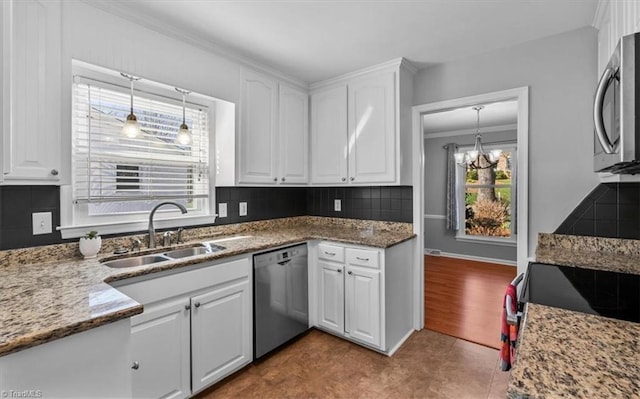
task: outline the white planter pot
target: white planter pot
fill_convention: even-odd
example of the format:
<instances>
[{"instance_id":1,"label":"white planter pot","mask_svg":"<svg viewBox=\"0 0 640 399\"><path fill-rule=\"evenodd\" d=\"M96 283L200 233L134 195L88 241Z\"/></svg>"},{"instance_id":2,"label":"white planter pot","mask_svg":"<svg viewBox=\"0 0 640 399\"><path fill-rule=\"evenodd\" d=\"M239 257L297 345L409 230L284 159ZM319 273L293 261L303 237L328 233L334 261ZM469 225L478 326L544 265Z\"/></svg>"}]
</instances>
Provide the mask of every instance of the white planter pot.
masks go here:
<instances>
[{"instance_id":1,"label":"white planter pot","mask_svg":"<svg viewBox=\"0 0 640 399\"><path fill-rule=\"evenodd\" d=\"M101 247L101 237L97 237L92 239L83 238L85 237L80 238L79 245L79 249L81 253L85 259L95 258Z\"/></svg>"}]
</instances>

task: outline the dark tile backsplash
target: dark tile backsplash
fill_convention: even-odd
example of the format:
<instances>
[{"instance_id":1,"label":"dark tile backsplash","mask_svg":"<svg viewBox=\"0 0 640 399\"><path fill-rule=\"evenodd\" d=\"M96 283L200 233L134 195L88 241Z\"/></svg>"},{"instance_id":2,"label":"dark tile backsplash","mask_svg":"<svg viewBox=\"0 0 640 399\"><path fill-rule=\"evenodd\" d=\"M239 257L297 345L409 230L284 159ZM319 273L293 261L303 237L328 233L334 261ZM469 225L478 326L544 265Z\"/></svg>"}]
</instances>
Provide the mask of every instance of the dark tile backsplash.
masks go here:
<instances>
[{"instance_id":1,"label":"dark tile backsplash","mask_svg":"<svg viewBox=\"0 0 640 399\"><path fill-rule=\"evenodd\" d=\"M412 187L408 186L376 187L216 187L216 203L227 203L227 217L215 220L217 225L305 215L404 222L412 223ZM0 250L51 244L63 242L59 232L54 228L60 224L59 186L0 186ZM54 229L52 234L32 235L32 212L52 212L52 222ZM247 202L248 216L239 217L239 202ZM333 211L335 199L340 199L342 211L338 212Z\"/></svg>"},{"instance_id":2,"label":"dark tile backsplash","mask_svg":"<svg viewBox=\"0 0 640 399\"><path fill-rule=\"evenodd\" d=\"M7 249L52 244L62 242L61 234L54 228L60 224L59 186L1 186L0 191L0 249ZM33 235L32 217L33 212L52 212L52 234Z\"/></svg>"},{"instance_id":3,"label":"dark tile backsplash","mask_svg":"<svg viewBox=\"0 0 640 399\"><path fill-rule=\"evenodd\" d=\"M555 232L559 234L568 234L616 238L640 239L640 183L604 183L598 185L575 209L561 224Z\"/></svg>"}]
</instances>

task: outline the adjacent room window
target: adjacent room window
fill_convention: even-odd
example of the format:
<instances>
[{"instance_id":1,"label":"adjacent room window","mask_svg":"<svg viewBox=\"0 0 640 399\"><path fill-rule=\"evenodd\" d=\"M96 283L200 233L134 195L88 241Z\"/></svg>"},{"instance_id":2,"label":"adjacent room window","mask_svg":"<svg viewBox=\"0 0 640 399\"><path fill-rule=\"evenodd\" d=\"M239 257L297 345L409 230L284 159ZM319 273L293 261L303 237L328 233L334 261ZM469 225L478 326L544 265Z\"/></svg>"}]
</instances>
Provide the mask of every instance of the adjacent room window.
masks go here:
<instances>
[{"instance_id":1,"label":"adjacent room window","mask_svg":"<svg viewBox=\"0 0 640 399\"><path fill-rule=\"evenodd\" d=\"M457 235L458 239L482 240L493 241L497 243L515 244L516 222L515 200L516 190L516 159L517 153L515 144L500 145L502 152L498 160L494 163L482 160L475 163L490 167L483 169L474 169L467 167L458 167L457 179L458 183L459 212L462 222ZM490 150L492 146L485 145L485 150Z\"/></svg>"},{"instance_id":2,"label":"adjacent room window","mask_svg":"<svg viewBox=\"0 0 640 399\"><path fill-rule=\"evenodd\" d=\"M133 101L135 114L142 132L140 137L130 138L119 134L130 109L130 95L127 81L114 74L102 77L94 71L74 74L72 116L72 184L70 188L73 206L72 224L76 226L124 223L143 220L154 206L163 201L171 200L182 204L189 210L187 217L209 215L210 188L209 151L214 104L204 96L188 95L184 117L192 136L190 144L177 144L176 139L183 117L181 94L169 87L142 80L137 83ZM176 211L169 208L162 213L169 214ZM191 224L182 220L183 225ZM131 231L125 228L120 231Z\"/></svg>"}]
</instances>

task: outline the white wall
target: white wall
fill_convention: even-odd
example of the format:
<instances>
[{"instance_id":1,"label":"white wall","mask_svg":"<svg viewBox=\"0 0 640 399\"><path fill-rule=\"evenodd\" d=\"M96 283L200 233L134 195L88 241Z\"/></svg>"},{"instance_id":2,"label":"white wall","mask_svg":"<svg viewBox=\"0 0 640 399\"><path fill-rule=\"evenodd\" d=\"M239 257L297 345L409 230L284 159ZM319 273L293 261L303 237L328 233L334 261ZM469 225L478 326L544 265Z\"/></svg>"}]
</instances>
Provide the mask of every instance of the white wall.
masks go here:
<instances>
[{"instance_id":1,"label":"white wall","mask_svg":"<svg viewBox=\"0 0 640 399\"><path fill-rule=\"evenodd\" d=\"M591 110L597 75L597 30L588 27L566 33L479 55L439 65L419 71L414 78L414 105L424 104L526 86L530 86L529 136L529 255L534 255L538 232L553 232L575 206L598 184L598 178L592 171L593 133Z\"/></svg>"}]
</instances>

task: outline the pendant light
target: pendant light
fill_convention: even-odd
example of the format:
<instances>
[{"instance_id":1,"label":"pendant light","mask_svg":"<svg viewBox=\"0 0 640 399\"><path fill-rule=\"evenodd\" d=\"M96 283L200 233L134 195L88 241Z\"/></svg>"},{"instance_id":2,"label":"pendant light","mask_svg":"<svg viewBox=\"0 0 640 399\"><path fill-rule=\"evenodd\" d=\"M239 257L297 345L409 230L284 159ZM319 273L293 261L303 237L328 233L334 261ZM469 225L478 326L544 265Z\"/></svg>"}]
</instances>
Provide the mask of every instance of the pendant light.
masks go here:
<instances>
[{"instance_id":1,"label":"pendant light","mask_svg":"<svg viewBox=\"0 0 640 399\"><path fill-rule=\"evenodd\" d=\"M133 111L133 82L141 79L124 73L121 73L122 76L130 81L130 90L131 102L130 113L127 117L124 125L121 131L121 135L128 138L135 138L141 136L141 131L135 115Z\"/></svg>"},{"instance_id":2,"label":"pendant light","mask_svg":"<svg viewBox=\"0 0 640 399\"><path fill-rule=\"evenodd\" d=\"M182 94L183 116L183 120L178 133L176 137L176 142L181 145L187 145L191 143L191 134L186 123L185 112L186 106L185 99L187 94L190 94L190 92L179 88L174 89Z\"/></svg>"},{"instance_id":3,"label":"pendant light","mask_svg":"<svg viewBox=\"0 0 640 399\"><path fill-rule=\"evenodd\" d=\"M502 149L496 149L486 152L483 147L481 142L480 125L480 111L485 107L481 105L478 105L471 108L477 112L477 123L474 148L463 153L461 152L454 154L455 160L458 165L462 167L466 167L470 169L485 169L495 166L502 153ZM487 161L487 165L483 166L480 165L480 155Z\"/></svg>"}]
</instances>

